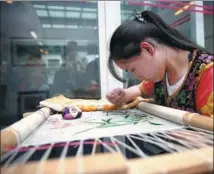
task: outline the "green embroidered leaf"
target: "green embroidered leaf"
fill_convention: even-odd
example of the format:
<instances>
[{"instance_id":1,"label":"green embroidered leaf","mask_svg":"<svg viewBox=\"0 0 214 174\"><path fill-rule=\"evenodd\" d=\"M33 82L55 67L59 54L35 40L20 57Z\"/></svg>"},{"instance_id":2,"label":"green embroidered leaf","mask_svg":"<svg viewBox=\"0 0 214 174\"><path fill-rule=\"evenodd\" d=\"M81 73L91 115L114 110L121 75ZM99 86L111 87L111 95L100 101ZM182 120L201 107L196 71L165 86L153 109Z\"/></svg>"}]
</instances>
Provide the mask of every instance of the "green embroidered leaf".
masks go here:
<instances>
[{"instance_id":1,"label":"green embroidered leaf","mask_svg":"<svg viewBox=\"0 0 214 174\"><path fill-rule=\"evenodd\" d=\"M149 121L148 121L150 124L155 125L163 125L161 123L157 123Z\"/></svg>"},{"instance_id":2,"label":"green embroidered leaf","mask_svg":"<svg viewBox=\"0 0 214 174\"><path fill-rule=\"evenodd\" d=\"M110 119L106 120L107 123L111 123L109 122L113 119L111 118L109 118Z\"/></svg>"},{"instance_id":3,"label":"green embroidered leaf","mask_svg":"<svg viewBox=\"0 0 214 174\"><path fill-rule=\"evenodd\" d=\"M126 114L124 118L127 119L130 115L128 113L127 116Z\"/></svg>"},{"instance_id":4,"label":"green embroidered leaf","mask_svg":"<svg viewBox=\"0 0 214 174\"><path fill-rule=\"evenodd\" d=\"M153 125L162 125L161 123L157 123L153 121L150 121L154 119L155 118L146 114L130 112L126 111L127 112L120 112L120 114L116 114L116 115L120 115L121 114L125 116L120 119L121 120L112 120L112 118L106 119L102 119L99 121L93 120L85 121L85 123L92 124L100 124L96 126L76 133L77 134L92 130L93 129L99 128L103 128L116 127L126 125L131 125L131 124L135 125L139 123L148 122ZM110 112L110 114L113 114L113 112Z\"/></svg>"},{"instance_id":5,"label":"green embroidered leaf","mask_svg":"<svg viewBox=\"0 0 214 174\"><path fill-rule=\"evenodd\" d=\"M102 125L101 125L97 128L102 128L115 127L124 125L128 125L131 123L128 122L126 123L113 123Z\"/></svg>"},{"instance_id":6,"label":"green embroidered leaf","mask_svg":"<svg viewBox=\"0 0 214 174\"><path fill-rule=\"evenodd\" d=\"M103 121L105 123L111 123L109 122L113 119L111 118L110 118L106 120L105 119L101 119L101 121Z\"/></svg>"},{"instance_id":7,"label":"green embroidered leaf","mask_svg":"<svg viewBox=\"0 0 214 174\"><path fill-rule=\"evenodd\" d=\"M147 120L150 124L155 125L163 125L161 123L157 123L152 121L151 120L150 122L151 118L153 119L153 117L148 117L147 116Z\"/></svg>"}]
</instances>

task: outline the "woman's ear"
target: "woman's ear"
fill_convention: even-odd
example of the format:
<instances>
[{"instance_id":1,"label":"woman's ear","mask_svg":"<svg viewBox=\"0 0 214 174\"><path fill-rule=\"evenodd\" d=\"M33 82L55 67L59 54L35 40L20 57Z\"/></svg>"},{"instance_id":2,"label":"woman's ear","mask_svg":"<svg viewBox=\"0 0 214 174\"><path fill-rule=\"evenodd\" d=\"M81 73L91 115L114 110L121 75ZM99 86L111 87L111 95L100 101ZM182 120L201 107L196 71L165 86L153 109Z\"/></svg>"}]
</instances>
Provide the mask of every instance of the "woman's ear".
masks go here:
<instances>
[{"instance_id":1,"label":"woman's ear","mask_svg":"<svg viewBox=\"0 0 214 174\"><path fill-rule=\"evenodd\" d=\"M149 43L147 42L141 42L140 45L141 50L144 49L148 51L151 55L152 57L154 55L155 51L154 47Z\"/></svg>"}]
</instances>

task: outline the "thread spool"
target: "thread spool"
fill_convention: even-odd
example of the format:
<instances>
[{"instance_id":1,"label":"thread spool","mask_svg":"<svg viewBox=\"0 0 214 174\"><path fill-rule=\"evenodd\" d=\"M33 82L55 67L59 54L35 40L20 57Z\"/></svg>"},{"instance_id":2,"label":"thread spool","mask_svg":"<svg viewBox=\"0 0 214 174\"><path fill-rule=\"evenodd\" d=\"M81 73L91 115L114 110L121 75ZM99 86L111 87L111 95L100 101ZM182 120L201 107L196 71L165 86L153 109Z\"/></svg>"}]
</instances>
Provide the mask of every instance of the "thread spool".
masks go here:
<instances>
[{"instance_id":1,"label":"thread spool","mask_svg":"<svg viewBox=\"0 0 214 174\"><path fill-rule=\"evenodd\" d=\"M76 119L81 117L82 116L82 112L78 107L74 105L71 105L67 107L63 110L62 115L63 119L68 120Z\"/></svg>"}]
</instances>

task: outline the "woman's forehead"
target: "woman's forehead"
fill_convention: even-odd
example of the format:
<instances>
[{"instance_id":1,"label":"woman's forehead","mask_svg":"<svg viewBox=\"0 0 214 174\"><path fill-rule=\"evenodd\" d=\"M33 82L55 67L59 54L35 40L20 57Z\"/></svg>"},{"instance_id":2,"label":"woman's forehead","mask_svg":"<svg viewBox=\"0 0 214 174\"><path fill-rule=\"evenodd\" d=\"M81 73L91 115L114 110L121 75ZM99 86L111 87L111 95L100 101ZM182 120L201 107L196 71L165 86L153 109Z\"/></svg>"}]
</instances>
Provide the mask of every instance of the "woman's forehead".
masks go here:
<instances>
[{"instance_id":1,"label":"woman's forehead","mask_svg":"<svg viewBox=\"0 0 214 174\"><path fill-rule=\"evenodd\" d=\"M127 60L116 60L115 63L123 64L127 63Z\"/></svg>"}]
</instances>

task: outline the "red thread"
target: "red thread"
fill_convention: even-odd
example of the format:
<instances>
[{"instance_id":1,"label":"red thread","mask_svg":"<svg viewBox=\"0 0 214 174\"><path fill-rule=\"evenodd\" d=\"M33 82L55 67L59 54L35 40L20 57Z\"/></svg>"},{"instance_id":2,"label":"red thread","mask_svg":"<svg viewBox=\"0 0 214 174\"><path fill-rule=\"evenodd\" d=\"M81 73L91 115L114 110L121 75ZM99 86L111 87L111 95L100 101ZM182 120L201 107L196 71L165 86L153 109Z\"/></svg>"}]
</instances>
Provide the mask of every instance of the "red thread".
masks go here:
<instances>
[{"instance_id":1,"label":"red thread","mask_svg":"<svg viewBox=\"0 0 214 174\"><path fill-rule=\"evenodd\" d=\"M182 8L178 7L175 7L163 5L157 4L152 4L144 2L130 1L128 1L128 4L133 5L140 5L138 6L144 5L156 7L165 8L175 10L179 10ZM206 14L211 14L213 15L214 13L210 11L196 10L187 9L184 11L195 12L200 12Z\"/></svg>"},{"instance_id":2,"label":"red thread","mask_svg":"<svg viewBox=\"0 0 214 174\"><path fill-rule=\"evenodd\" d=\"M182 6L189 5L189 3L180 2L176 1L172 1L168 0L170 1L166 0L157 0L160 2L165 2L171 4L184 5ZM205 9L212 9L210 10L214 9L214 7L203 5L190 4L192 5L190 6L201 7Z\"/></svg>"},{"instance_id":3,"label":"red thread","mask_svg":"<svg viewBox=\"0 0 214 174\"><path fill-rule=\"evenodd\" d=\"M183 17L175 21L171 24L169 25L171 26L175 25L180 22L186 19L186 18L190 18L190 14L189 14L187 15L186 15Z\"/></svg>"},{"instance_id":4,"label":"red thread","mask_svg":"<svg viewBox=\"0 0 214 174\"><path fill-rule=\"evenodd\" d=\"M189 18L187 18L184 20L180 22L173 26L174 27L176 27L183 24L184 23L190 20L190 16Z\"/></svg>"},{"instance_id":5,"label":"red thread","mask_svg":"<svg viewBox=\"0 0 214 174\"><path fill-rule=\"evenodd\" d=\"M188 15L184 16L183 18L181 18L178 20L172 23L170 26L175 27L176 27L183 24L184 23L190 20L190 15Z\"/></svg>"}]
</instances>

